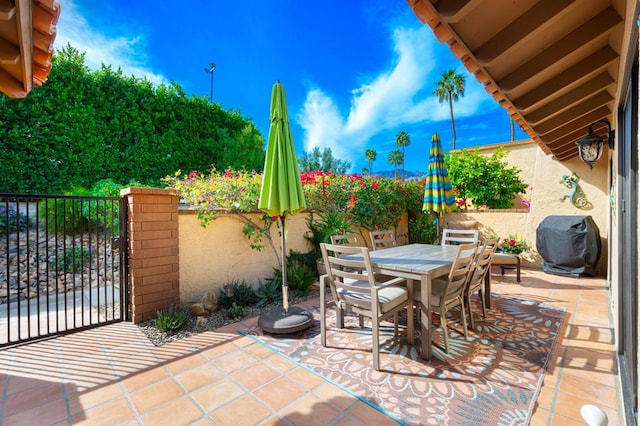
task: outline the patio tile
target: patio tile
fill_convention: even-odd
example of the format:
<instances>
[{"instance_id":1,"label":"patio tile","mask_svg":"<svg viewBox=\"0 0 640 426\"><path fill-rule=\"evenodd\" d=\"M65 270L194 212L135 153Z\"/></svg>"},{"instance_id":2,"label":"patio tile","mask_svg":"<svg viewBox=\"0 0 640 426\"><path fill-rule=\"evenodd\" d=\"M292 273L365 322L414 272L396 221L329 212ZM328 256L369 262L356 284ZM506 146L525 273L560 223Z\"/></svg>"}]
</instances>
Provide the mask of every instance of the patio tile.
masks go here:
<instances>
[{"instance_id":1,"label":"patio tile","mask_svg":"<svg viewBox=\"0 0 640 426\"><path fill-rule=\"evenodd\" d=\"M72 417L72 425L89 425L93 426L104 425L112 425L127 422L134 418L134 413L128 401L123 397L112 402L90 409L84 411Z\"/></svg>"},{"instance_id":2,"label":"patio tile","mask_svg":"<svg viewBox=\"0 0 640 426\"><path fill-rule=\"evenodd\" d=\"M349 411L349 415L355 418L360 421L365 425L370 425L375 424L376 426L397 425L397 422L392 419L376 409L362 402L358 402L356 406Z\"/></svg>"},{"instance_id":3,"label":"patio tile","mask_svg":"<svg viewBox=\"0 0 640 426\"><path fill-rule=\"evenodd\" d=\"M93 389L75 393L69 396L69 410L71 415L73 416L85 410L98 406L107 402L121 398L124 396L124 392L120 383L113 383L108 385L97 387Z\"/></svg>"},{"instance_id":4,"label":"patio tile","mask_svg":"<svg viewBox=\"0 0 640 426\"><path fill-rule=\"evenodd\" d=\"M4 411L5 415L11 415L39 405L53 401L58 401L64 404L63 387L61 383L55 383L41 382L39 385L30 387L24 390L17 392L8 392L4 402ZM8 388L11 389L14 380L10 378ZM23 383L20 379L18 382Z\"/></svg>"},{"instance_id":5,"label":"patio tile","mask_svg":"<svg viewBox=\"0 0 640 426\"><path fill-rule=\"evenodd\" d=\"M277 411L304 395L306 391L304 388L287 377L283 376L271 382L260 388L256 389L253 393L270 407Z\"/></svg>"},{"instance_id":6,"label":"patio tile","mask_svg":"<svg viewBox=\"0 0 640 426\"><path fill-rule=\"evenodd\" d=\"M617 396L615 388L603 385L599 383L583 379L568 375L562 375L559 387L560 391L572 395L576 395L588 400L596 401L600 404L604 404L610 406L617 406Z\"/></svg>"},{"instance_id":7,"label":"patio tile","mask_svg":"<svg viewBox=\"0 0 640 426\"><path fill-rule=\"evenodd\" d=\"M64 420L67 416L65 404L63 399L57 399L38 406L36 402L25 401L29 408L3 418L1 423L5 426L20 426L41 424L43 419L47 419L47 423L53 423Z\"/></svg>"},{"instance_id":8,"label":"patio tile","mask_svg":"<svg viewBox=\"0 0 640 426\"><path fill-rule=\"evenodd\" d=\"M120 380L128 392L132 392L164 380L169 379L170 375L164 368L160 367L150 368L127 376Z\"/></svg>"},{"instance_id":9,"label":"patio tile","mask_svg":"<svg viewBox=\"0 0 640 426\"><path fill-rule=\"evenodd\" d=\"M184 396L177 399L168 402L168 403L148 411L139 415L144 425L150 425L175 424L179 418L179 424L187 424L201 417L203 413L189 397Z\"/></svg>"},{"instance_id":10,"label":"patio tile","mask_svg":"<svg viewBox=\"0 0 640 426\"><path fill-rule=\"evenodd\" d=\"M223 405L241 396L245 393L241 387L228 378L224 378L206 386L202 387L192 392L191 393L192 398L200 405L205 412L209 413L217 409Z\"/></svg>"},{"instance_id":11,"label":"patio tile","mask_svg":"<svg viewBox=\"0 0 640 426\"><path fill-rule=\"evenodd\" d=\"M175 380L183 386L187 391L191 391L215 381L222 377L223 373L213 365L209 363L199 365L189 370L183 372L176 376L175 375Z\"/></svg>"},{"instance_id":12,"label":"patio tile","mask_svg":"<svg viewBox=\"0 0 640 426\"><path fill-rule=\"evenodd\" d=\"M175 360L165 361L164 365L171 373L176 374L187 370L192 368L196 366L203 365L207 362L206 358L197 353L179 357Z\"/></svg>"},{"instance_id":13,"label":"patio tile","mask_svg":"<svg viewBox=\"0 0 640 426\"><path fill-rule=\"evenodd\" d=\"M318 375L304 368L300 367L286 374L290 377L298 382L302 385L309 389L313 389L322 384L326 383L324 379Z\"/></svg>"},{"instance_id":14,"label":"patio tile","mask_svg":"<svg viewBox=\"0 0 640 426\"><path fill-rule=\"evenodd\" d=\"M253 390L271 381L280 376L280 373L267 365L269 364L260 363L234 373L233 378L248 390Z\"/></svg>"},{"instance_id":15,"label":"patio tile","mask_svg":"<svg viewBox=\"0 0 640 426\"><path fill-rule=\"evenodd\" d=\"M245 368L254 364L258 361L258 358L251 354L241 350L237 350L235 351L216 358L216 365L222 370L229 373Z\"/></svg>"},{"instance_id":16,"label":"patio tile","mask_svg":"<svg viewBox=\"0 0 640 426\"><path fill-rule=\"evenodd\" d=\"M273 414L266 406L251 395L245 395L221 407L210 414L211 418L219 425L226 425L233 426L243 424L252 425L257 424Z\"/></svg>"},{"instance_id":17,"label":"patio tile","mask_svg":"<svg viewBox=\"0 0 640 426\"><path fill-rule=\"evenodd\" d=\"M281 412L285 419L296 425L325 425L331 423L331 421L340 415L340 411L328 404L323 400L314 395L307 394L284 409Z\"/></svg>"},{"instance_id":18,"label":"patio tile","mask_svg":"<svg viewBox=\"0 0 640 426\"><path fill-rule=\"evenodd\" d=\"M178 397L184 394L184 392L174 381L169 379L169 380L160 381L152 385L130 393L131 399L135 407L138 412L144 412L152 408Z\"/></svg>"}]
</instances>

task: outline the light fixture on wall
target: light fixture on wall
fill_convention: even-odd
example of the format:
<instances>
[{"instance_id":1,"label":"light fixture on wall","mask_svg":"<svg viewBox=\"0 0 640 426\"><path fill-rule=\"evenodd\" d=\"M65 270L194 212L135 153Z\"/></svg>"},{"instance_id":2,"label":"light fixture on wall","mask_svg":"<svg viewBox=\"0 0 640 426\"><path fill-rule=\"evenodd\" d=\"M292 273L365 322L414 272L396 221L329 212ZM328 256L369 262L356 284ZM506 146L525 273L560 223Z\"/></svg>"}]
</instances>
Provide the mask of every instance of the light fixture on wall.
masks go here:
<instances>
[{"instance_id":1,"label":"light fixture on wall","mask_svg":"<svg viewBox=\"0 0 640 426\"><path fill-rule=\"evenodd\" d=\"M589 125L588 130L588 134L584 137L578 140L576 143L578 145L579 155L583 162L587 164L592 169L594 164L598 161L601 156L603 150L603 146L605 138L594 134L593 130L593 126L600 123L604 124L608 127L607 141L609 149L613 149L614 145L614 140L615 134L608 120L605 119L599 120Z\"/></svg>"}]
</instances>

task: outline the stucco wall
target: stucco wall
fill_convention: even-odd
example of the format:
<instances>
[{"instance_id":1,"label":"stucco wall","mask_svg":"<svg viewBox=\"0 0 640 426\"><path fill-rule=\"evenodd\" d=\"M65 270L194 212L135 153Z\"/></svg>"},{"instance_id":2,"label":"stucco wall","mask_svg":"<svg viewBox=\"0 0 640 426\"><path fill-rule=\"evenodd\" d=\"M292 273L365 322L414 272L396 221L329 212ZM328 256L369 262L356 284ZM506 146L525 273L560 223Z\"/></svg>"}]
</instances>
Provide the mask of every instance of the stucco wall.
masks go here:
<instances>
[{"instance_id":1,"label":"stucco wall","mask_svg":"<svg viewBox=\"0 0 640 426\"><path fill-rule=\"evenodd\" d=\"M524 264L529 267L542 268L542 259L535 248L536 230L543 219L550 215L564 215L591 216L599 228L602 245L601 257L598 265L599 275L606 276L607 268L607 246L609 201L607 183L607 166L598 164L591 171L578 157L561 163L548 156L532 141L503 144L508 153L505 160L511 165L522 169L520 177L533 188L528 194L531 204L530 209L522 209L518 199L516 204L517 210L503 211L472 211L446 214L443 222L473 219L479 221L481 233L486 237L493 234L506 238L509 234L523 235L533 246L533 250L523 256ZM563 176L575 173L579 178L579 183L590 204L585 210L574 206L567 200L561 202L561 197L571 192L561 181ZM481 154L491 155L501 145L493 145L480 150ZM606 162L604 154L601 162Z\"/></svg>"},{"instance_id":2,"label":"stucco wall","mask_svg":"<svg viewBox=\"0 0 640 426\"><path fill-rule=\"evenodd\" d=\"M226 284L236 280L245 282L256 287L258 282L272 275L274 267L278 266L276 255L264 237L265 248L261 251L251 249L248 240L242 232L242 224L234 214L221 214L206 227L202 227L194 211L181 210L179 216L180 290L180 300L182 304L197 302L207 290L216 292ZM290 216L286 223L287 235L287 249L306 253L310 248L304 236L308 229L306 225L307 213ZM407 226L406 214L396 232L400 244L406 244ZM271 233L277 252L281 253L280 236L275 225ZM368 232L358 231L369 246ZM251 215L258 221L262 213L257 213Z\"/></svg>"}]
</instances>

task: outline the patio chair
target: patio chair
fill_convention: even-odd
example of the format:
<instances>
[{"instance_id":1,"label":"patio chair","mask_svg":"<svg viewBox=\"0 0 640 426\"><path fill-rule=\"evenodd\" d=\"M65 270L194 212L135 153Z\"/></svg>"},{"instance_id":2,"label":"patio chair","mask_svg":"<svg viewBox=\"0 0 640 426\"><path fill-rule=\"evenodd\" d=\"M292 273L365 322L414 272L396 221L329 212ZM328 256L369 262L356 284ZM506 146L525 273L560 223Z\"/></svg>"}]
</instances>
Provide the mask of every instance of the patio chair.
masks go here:
<instances>
[{"instance_id":1,"label":"patio chair","mask_svg":"<svg viewBox=\"0 0 640 426\"><path fill-rule=\"evenodd\" d=\"M361 246L357 233L347 233L349 234L337 235L330 235L331 244L336 245L343 245L354 246L356 247Z\"/></svg>"},{"instance_id":2,"label":"patio chair","mask_svg":"<svg viewBox=\"0 0 640 426\"><path fill-rule=\"evenodd\" d=\"M380 276L374 274L369 255L369 249L364 247L354 247L342 245L333 245L322 243L321 248L324 260L327 267L327 276L321 282L321 344L326 347L326 311L329 306L335 306L338 325L342 325L344 312L349 311L370 318L372 322L372 344L373 366L375 370L380 370L379 350L380 328L381 323L389 317L393 317L394 329L394 337L398 337L398 313L407 307L408 313L408 318L413 318L413 298L411 286L401 286L407 281L403 278L395 278L379 282ZM328 282L333 296L333 301L329 303L323 300L326 289L324 287ZM413 321L407 321L407 335L411 344L413 339Z\"/></svg>"},{"instance_id":3,"label":"patio chair","mask_svg":"<svg viewBox=\"0 0 640 426\"><path fill-rule=\"evenodd\" d=\"M373 250L383 249L384 248L393 247L397 246L397 243L394 231L392 230L375 230L370 232L370 237Z\"/></svg>"},{"instance_id":4,"label":"patio chair","mask_svg":"<svg viewBox=\"0 0 640 426\"><path fill-rule=\"evenodd\" d=\"M480 296L483 319L486 315L486 308L484 291L486 275L490 272L491 262L496 251L499 239L494 238L485 241L484 245L479 249L473 263L472 272L469 273L467 283L464 292L464 296L465 306L469 315L471 328L475 329L472 306L471 305L471 295L477 290Z\"/></svg>"},{"instance_id":5,"label":"patio chair","mask_svg":"<svg viewBox=\"0 0 640 426\"><path fill-rule=\"evenodd\" d=\"M470 230L448 229L443 229L442 239L441 241L442 245L448 244L453 245L457 245L471 243L478 243L479 239L479 230Z\"/></svg>"},{"instance_id":6,"label":"patio chair","mask_svg":"<svg viewBox=\"0 0 640 426\"><path fill-rule=\"evenodd\" d=\"M449 339L447 326L446 313L456 306L460 307L462 323L463 323L464 336L467 337L466 313L463 296L468 276L471 270L478 248L478 243L460 244L457 253L448 275L444 277L433 279L431 285L431 296L430 300L431 312L439 315L445 343L445 351L449 353Z\"/></svg>"}]
</instances>

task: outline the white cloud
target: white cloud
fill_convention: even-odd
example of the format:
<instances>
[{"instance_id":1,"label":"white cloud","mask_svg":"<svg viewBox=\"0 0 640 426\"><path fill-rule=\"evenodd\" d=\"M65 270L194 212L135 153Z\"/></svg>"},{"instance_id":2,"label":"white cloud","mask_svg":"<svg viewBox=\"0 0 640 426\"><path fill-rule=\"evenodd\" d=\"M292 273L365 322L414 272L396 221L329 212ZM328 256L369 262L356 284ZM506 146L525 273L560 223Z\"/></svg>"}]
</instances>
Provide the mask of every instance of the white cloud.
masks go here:
<instances>
[{"instance_id":1,"label":"white cloud","mask_svg":"<svg viewBox=\"0 0 640 426\"><path fill-rule=\"evenodd\" d=\"M69 43L80 52L85 54L85 63L91 70L99 70L102 63L109 65L115 70L119 67L126 76L133 75L140 78L146 78L154 84L168 83L168 79L160 74L153 72L147 63L146 47L144 43L144 38L138 35L131 35L123 34L116 36L111 36L91 26L78 7L73 1L65 1L62 6L62 11L58 22L55 43L55 48L59 49Z\"/></svg>"},{"instance_id":2,"label":"white cloud","mask_svg":"<svg viewBox=\"0 0 640 426\"><path fill-rule=\"evenodd\" d=\"M369 82L352 90L349 113L343 118L336 106L337 102L333 100L319 88L315 87L308 92L305 104L298 116L298 122L304 130L304 147L306 151L318 146L331 148L334 156L353 162L354 156L361 153L371 138L384 132L401 130L403 125L450 120L448 103L440 104L433 94L435 83L440 77L444 62L454 63L458 72L466 76L465 96L455 103L454 112L456 119L472 116L482 109L495 108L494 104L474 77L450 58L442 58L441 48L427 25L416 28L397 28L393 33L392 41L395 58L390 68L382 71Z\"/></svg>"}]
</instances>

